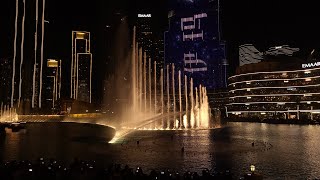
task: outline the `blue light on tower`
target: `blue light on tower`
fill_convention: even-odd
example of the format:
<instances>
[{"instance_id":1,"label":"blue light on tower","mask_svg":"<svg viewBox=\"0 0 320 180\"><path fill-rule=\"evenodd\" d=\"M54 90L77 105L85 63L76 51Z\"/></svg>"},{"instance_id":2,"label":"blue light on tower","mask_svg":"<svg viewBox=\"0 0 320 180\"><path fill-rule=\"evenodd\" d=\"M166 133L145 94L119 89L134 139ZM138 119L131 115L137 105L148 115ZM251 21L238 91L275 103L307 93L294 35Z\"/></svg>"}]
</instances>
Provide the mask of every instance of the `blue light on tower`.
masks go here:
<instances>
[{"instance_id":1,"label":"blue light on tower","mask_svg":"<svg viewBox=\"0 0 320 180\"><path fill-rule=\"evenodd\" d=\"M194 85L197 86L200 84L205 85L208 89L225 88L226 86L226 67L228 64L225 55L225 44L220 41L219 18L219 1L199 0L185 0L183 1L179 1L171 2L171 8L169 19L169 28L165 35L165 63L167 64L174 63L177 69L182 71L184 75L194 79Z\"/></svg>"}]
</instances>

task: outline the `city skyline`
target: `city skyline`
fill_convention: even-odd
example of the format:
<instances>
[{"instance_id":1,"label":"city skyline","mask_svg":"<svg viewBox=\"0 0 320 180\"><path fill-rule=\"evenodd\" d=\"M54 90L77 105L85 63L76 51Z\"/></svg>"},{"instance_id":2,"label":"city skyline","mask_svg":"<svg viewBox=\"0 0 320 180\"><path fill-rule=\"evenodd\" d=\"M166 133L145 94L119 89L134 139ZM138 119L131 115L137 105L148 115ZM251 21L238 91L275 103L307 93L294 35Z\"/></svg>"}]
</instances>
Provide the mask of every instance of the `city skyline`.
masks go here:
<instances>
[{"instance_id":1,"label":"city skyline","mask_svg":"<svg viewBox=\"0 0 320 180\"><path fill-rule=\"evenodd\" d=\"M318 7L316 2L284 0L279 1L267 0L118 0L114 1L100 0L1 0L0 9L0 179L192 179L316 179L320 177L320 142L318 136L320 129L320 28L318 24Z\"/></svg>"},{"instance_id":2,"label":"city skyline","mask_svg":"<svg viewBox=\"0 0 320 180\"><path fill-rule=\"evenodd\" d=\"M45 21L48 22L44 29L46 33L44 38L46 55L50 57L62 59L66 64L63 68L62 72L64 77L63 82L66 88L71 81L67 74L70 74L71 59L70 54L70 44L67 40L70 34L66 32L73 28L80 30L92 31L92 38L100 41L93 44L92 51L98 52L93 54L93 59L98 60L93 65L93 69L97 71L92 77L97 80L93 90L93 94L101 95L103 83L105 76L103 69L109 66L107 60L110 54L106 57L102 56L104 53L104 42L99 38L109 30L109 35L103 35L109 37L113 35L117 26L117 22L110 23L112 19L116 18L128 17L129 28L136 23L138 13L151 12L152 18L163 19L157 23L152 22L152 27L159 27L159 32L166 31L168 24L166 21L167 9L166 3L161 3L161 7L157 1L154 5L145 1L133 1L135 2L122 1L112 4L95 1L85 8L80 2L74 10L69 12L70 6L58 7L61 2L46 1ZM286 42L300 44L302 54L310 51L310 49L317 49L316 40L306 46L304 41L310 41L311 33L315 39L319 37L315 35L316 27L302 29L301 25L294 27L303 21L309 22L312 26L311 12L298 15L294 14L295 10L304 10L301 8L311 8L305 4L301 7L294 3L292 9L286 9L287 3L281 3L274 7L275 11L271 14L265 13L269 9L273 7L271 3L264 2L265 7L259 6L254 9L255 1L246 1L236 5L244 9L244 12L231 6L233 3L226 1L221 1L221 9L222 39L226 40L227 58L230 64L231 74L237 65L237 45L241 42L250 42L255 41L258 49L262 49L271 46L266 44L273 44L278 45ZM2 43L1 47L4 51L0 52L0 57L7 58L12 57L14 20L12 14L14 14L14 2L7 2L8 7L12 7L10 11L3 11L10 15L4 16L4 21L11 25L4 29L8 33L1 34L2 39L6 39L6 43ZM106 13L101 11L105 6L97 7L100 5L111 5ZM69 89L63 89L63 97L68 97ZM106 51L112 51L110 45L114 39L108 39L109 49ZM276 30L271 30L268 25L278 25ZM231 34L230 31L237 26L241 28ZM263 22L268 27L262 30L260 24ZM27 6L27 12L35 10ZM280 17L286 17L286 21L282 22ZM3 34L9 34L8 38L3 38ZM254 12L259 16L249 16ZM88 9L87 13L82 13L84 9ZM31 17L27 13L26 20ZM29 31L28 37L33 36ZM310 35L305 35L308 30ZM259 8L263 11L258 13ZM259 36L264 33L266 36ZM295 36L300 32L300 36ZM307 39L302 39L304 35ZM269 37L279 37L276 39ZM288 33L284 32L289 29ZM237 14L240 16L233 16ZM299 45L295 46L300 48Z\"/></svg>"}]
</instances>

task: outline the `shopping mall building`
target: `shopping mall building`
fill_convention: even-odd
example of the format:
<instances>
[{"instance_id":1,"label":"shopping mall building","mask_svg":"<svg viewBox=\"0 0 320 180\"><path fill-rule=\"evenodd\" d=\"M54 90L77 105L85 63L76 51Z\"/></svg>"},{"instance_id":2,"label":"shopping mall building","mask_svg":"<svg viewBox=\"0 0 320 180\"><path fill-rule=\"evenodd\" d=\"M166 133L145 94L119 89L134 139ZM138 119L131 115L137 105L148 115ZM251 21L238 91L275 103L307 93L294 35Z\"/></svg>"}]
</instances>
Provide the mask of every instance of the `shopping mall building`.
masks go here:
<instances>
[{"instance_id":1,"label":"shopping mall building","mask_svg":"<svg viewBox=\"0 0 320 180\"><path fill-rule=\"evenodd\" d=\"M227 105L227 113L229 117L234 118L238 117L251 118L257 118L261 119L268 118L293 119L320 119L320 61L314 60L304 60L292 57L281 57L273 58L256 63L246 64L238 67L234 76L229 77L228 81L229 95L229 101Z\"/></svg>"}]
</instances>

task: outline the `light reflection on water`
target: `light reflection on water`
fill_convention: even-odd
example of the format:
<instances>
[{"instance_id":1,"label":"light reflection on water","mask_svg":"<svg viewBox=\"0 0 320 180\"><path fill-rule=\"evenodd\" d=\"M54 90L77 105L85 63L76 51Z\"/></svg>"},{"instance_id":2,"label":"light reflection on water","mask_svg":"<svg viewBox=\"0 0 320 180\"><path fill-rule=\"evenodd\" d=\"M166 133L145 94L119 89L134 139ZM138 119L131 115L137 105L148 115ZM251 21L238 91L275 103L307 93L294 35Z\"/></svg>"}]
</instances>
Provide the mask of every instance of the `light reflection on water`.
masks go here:
<instances>
[{"instance_id":1,"label":"light reflection on water","mask_svg":"<svg viewBox=\"0 0 320 180\"><path fill-rule=\"evenodd\" d=\"M146 171L153 169L168 169L180 171L190 170L199 172L204 168L220 170L230 169L237 177L248 171L251 164L255 165L257 171L262 173L266 179L303 179L320 177L320 147L319 140L320 126L276 125L253 123L230 123L225 127L213 130L165 131L136 131L126 137L116 144L109 144L105 142L112 137L111 130L103 127L88 127L84 124L76 125L71 123L59 124L29 124L26 132L10 133L0 139L0 158L4 160L17 159L34 159L40 157L57 158L67 162L71 161L75 156L82 159L95 160L107 163L113 162L124 164L128 164L132 167L140 166ZM183 146L185 151L180 151Z\"/></svg>"}]
</instances>

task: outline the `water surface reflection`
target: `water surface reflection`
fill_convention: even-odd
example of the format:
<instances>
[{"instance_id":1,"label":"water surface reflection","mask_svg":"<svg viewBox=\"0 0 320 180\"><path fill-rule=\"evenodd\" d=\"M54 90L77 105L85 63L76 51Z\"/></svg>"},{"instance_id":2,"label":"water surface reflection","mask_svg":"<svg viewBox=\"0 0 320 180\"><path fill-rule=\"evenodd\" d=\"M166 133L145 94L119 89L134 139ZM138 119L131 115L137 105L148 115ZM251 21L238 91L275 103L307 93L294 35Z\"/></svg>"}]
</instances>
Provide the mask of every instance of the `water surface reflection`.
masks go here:
<instances>
[{"instance_id":1,"label":"water surface reflection","mask_svg":"<svg viewBox=\"0 0 320 180\"><path fill-rule=\"evenodd\" d=\"M69 163L75 156L86 160L95 160L100 163L114 163L128 164L133 167L138 166L143 167L145 171L153 169L170 169L180 171L201 171L204 167L216 171L230 169L237 178L243 173L248 171L250 165L255 163L257 171L261 172L266 179L295 179L299 178L303 179L320 177L320 146L318 137L320 126L276 125L253 123L230 123L223 128L212 130L166 131L136 131L129 135L117 144L110 144L106 143L114 135L112 129L100 126L94 126L82 124L66 123L60 124L56 123L48 124L28 124L26 132L13 133L9 132L0 138L0 153L2 160L21 159L34 159L41 156L57 158ZM184 151L180 150L184 147Z\"/></svg>"}]
</instances>

